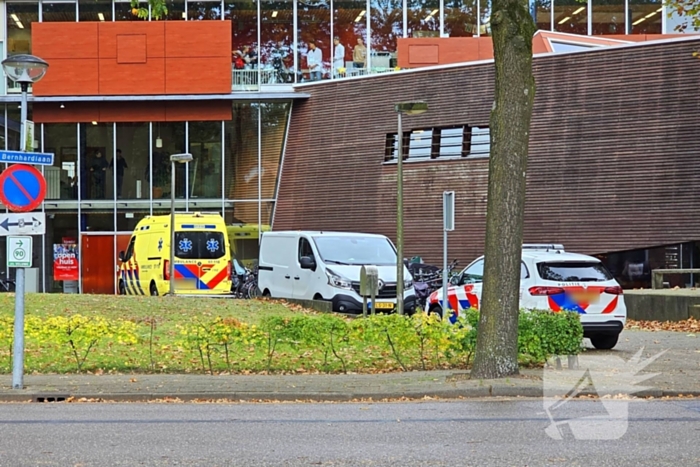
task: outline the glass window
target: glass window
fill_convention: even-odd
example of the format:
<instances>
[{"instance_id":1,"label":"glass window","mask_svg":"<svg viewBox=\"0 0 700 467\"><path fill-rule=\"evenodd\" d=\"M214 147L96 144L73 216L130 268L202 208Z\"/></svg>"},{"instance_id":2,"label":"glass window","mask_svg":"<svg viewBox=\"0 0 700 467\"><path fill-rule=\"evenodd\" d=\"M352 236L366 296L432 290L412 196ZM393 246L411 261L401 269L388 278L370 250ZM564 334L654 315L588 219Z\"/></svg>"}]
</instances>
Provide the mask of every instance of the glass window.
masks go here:
<instances>
[{"instance_id":1,"label":"glass window","mask_svg":"<svg viewBox=\"0 0 700 467\"><path fill-rule=\"evenodd\" d=\"M247 103L233 103L233 120L225 122L225 178L224 195L227 199L244 200L258 200L258 134L257 130L258 120L258 107ZM246 204L236 208L235 216L247 222L257 222L257 204Z\"/></svg>"},{"instance_id":2,"label":"glass window","mask_svg":"<svg viewBox=\"0 0 700 467\"><path fill-rule=\"evenodd\" d=\"M187 14L185 11L185 0L166 0L166 6L168 10L168 13L165 19L172 21L173 20L186 20ZM220 11L220 5L219 8Z\"/></svg>"},{"instance_id":3,"label":"glass window","mask_svg":"<svg viewBox=\"0 0 700 467\"><path fill-rule=\"evenodd\" d=\"M189 20L220 20L222 16L221 3L217 1L187 1L187 15Z\"/></svg>"},{"instance_id":4,"label":"glass window","mask_svg":"<svg viewBox=\"0 0 700 467\"><path fill-rule=\"evenodd\" d=\"M479 35L484 36L491 36L491 27L490 23L491 11L491 2L487 0L479 2L480 10L480 16Z\"/></svg>"},{"instance_id":5,"label":"glass window","mask_svg":"<svg viewBox=\"0 0 700 467\"><path fill-rule=\"evenodd\" d=\"M561 42L550 40L550 43L554 52L557 53L569 52L585 50L590 50L597 47L595 46L579 44L576 44Z\"/></svg>"},{"instance_id":6,"label":"glass window","mask_svg":"<svg viewBox=\"0 0 700 467\"><path fill-rule=\"evenodd\" d=\"M112 2L109 0L78 0L79 14L79 21L112 21Z\"/></svg>"},{"instance_id":7,"label":"glass window","mask_svg":"<svg viewBox=\"0 0 700 467\"><path fill-rule=\"evenodd\" d=\"M132 8L130 2L116 1L114 2L114 12L116 21L142 21L144 20L138 17L138 10L143 9L148 10L149 7L147 2L139 2L139 8Z\"/></svg>"},{"instance_id":8,"label":"glass window","mask_svg":"<svg viewBox=\"0 0 700 467\"><path fill-rule=\"evenodd\" d=\"M587 4L583 4L576 0L557 0L554 4L554 31L583 35L588 35L588 20L587 15L588 13Z\"/></svg>"},{"instance_id":9,"label":"glass window","mask_svg":"<svg viewBox=\"0 0 700 467\"><path fill-rule=\"evenodd\" d=\"M477 0L446 0L444 7L445 20L444 31L450 37L467 37L476 35L477 27L477 19L476 6Z\"/></svg>"},{"instance_id":10,"label":"glass window","mask_svg":"<svg viewBox=\"0 0 700 467\"><path fill-rule=\"evenodd\" d=\"M592 0L592 35L623 35L626 33L625 22L625 0Z\"/></svg>"},{"instance_id":11,"label":"glass window","mask_svg":"<svg viewBox=\"0 0 700 467\"><path fill-rule=\"evenodd\" d=\"M526 279L530 277L528 269L524 262L521 262L521 279Z\"/></svg>"},{"instance_id":12,"label":"glass window","mask_svg":"<svg viewBox=\"0 0 700 467\"><path fill-rule=\"evenodd\" d=\"M339 44L343 50L342 59L334 58L334 69L338 77L351 76L361 74L366 60L367 29L366 4L365 0L351 0L342 2L338 1L334 2L334 30L333 34L339 38ZM357 58L357 66L355 66L354 58ZM337 46L334 46L334 57Z\"/></svg>"},{"instance_id":13,"label":"glass window","mask_svg":"<svg viewBox=\"0 0 700 467\"><path fill-rule=\"evenodd\" d=\"M440 25L440 13L439 8L440 4L439 0L407 0L407 5L408 9L407 14L407 31L408 37L439 37Z\"/></svg>"},{"instance_id":14,"label":"glass window","mask_svg":"<svg viewBox=\"0 0 700 467\"><path fill-rule=\"evenodd\" d=\"M419 129L417 130L413 130L410 135L408 154L409 159L425 159L431 157L432 153L433 129Z\"/></svg>"},{"instance_id":15,"label":"glass window","mask_svg":"<svg viewBox=\"0 0 700 467\"><path fill-rule=\"evenodd\" d=\"M464 137L464 127L460 126L460 127L440 129L440 146L439 153L440 157L461 156L463 155Z\"/></svg>"},{"instance_id":16,"label":"glass window","mask_svg":"<svg viewBox=\"0 0 700 467\"><path fill-rule=\"evenodd\" d=\"M344 265L365 265L369 264L378 266L395 265L397 260L395 250L388 239L380 236L343 236L320 235L312 237L320 256L325 263Z\"/></svg>"},{"instance_id":17,"label":"glass window","mask_svg":"<svg viewBox=\"0 0 700 467\"><path fill-rule=\"evenodd\" d=\"M490 131L488 127L471 127L470 149L469 154L471 156L490 156Z\"/></svg>"},{"instance_id":18,"label":"glass window","mask_svg":"<svg viewBox=\"0 0 700 467\"><path fill-rule=\"evenodd\" d=\"M42 22L76 22L76 3L50 2L42 2Z\"/></svg>"},{"instance_id":19,"label":"glass window","mask_svg":"<svg viewBox=\"0 0 700 467\"><path fill-rule=\"evenodd\" d=\"M50 167L45 167L44 172L47 183L47 199L75 200L78 196L77 159L77 129L76 124L43 124L44 151L54 153L54 165Z\"/></svg>"},{"instance_id":20,"label":"glass window","mask_svg":"<svg viewBox=\"0 0 700 467\"><path fill-rule=\"evenodd\" d=\"M397 47L397 38L403 37L403 25L402 0L370 0L371 24L371 51L381 53L396 53ZM372 56L372 66L381 66L384 55L380 56Z\"/></svg>"},{"instance_id":21,"label":"glass window","mask_svg":"<svg viewBox=\"0 0 700 467\"><path fill-rule=\"evenodd\" d=\"M279 172L282 153L285 142L285 139L290 107L288 103L260 103L260 107L262 122L261 134L263 143L261 150L261 199L272 199L276 197L276 192L279 179ZM269 217L263 209L262 220L269 219L262 224L270 225Z\"/></svg>"},{"instance_id":22,"label":"glass window","mask_svg":"<svg viewBox=\"0 0 700 467\"><path fill-rule=\"evenodd\" d=\"M299 0L297 9L298 17L298 35L300 59L300 68L303 81L315 81L321 79L325 79L329 77L332 46L332 40L330 34L330 14L329 3L325 0Z\"/></svg>"},{"instance_id":23,"label":"glass window","mask_svg":"<svg viewBox=\"0 0 700 467\"><path fill-rule=\"evenodd\" d=\"M298 260L301 260L302 257L307 257L314 258L313 250L309 241L305 238L300 238L299 243Z\"/></svg>"},{"instance_id":24,"label":"glass window","mask_svg":"<svg viewBox=\"0 0 700 467\"><path fill-rule=\"evenodd\" d=\"M189 151L193 156L193 160L189 165L189 198L222 198L222 184L221 180L222 166L222 125L220 120L211 122L189 122Z\"/></svg>"},{"instance_id":25,"label":"glass window","mask_svg":"<svg viewBox=\"0 0 700 467\"><path fill-rule=\"evenodd\" d=\"M189 231L175 231L175 246L176 244L175 255L181 259L217 259L225 256L225 241L223 232Z\"/></svg>"},{"instance_id":26,"label":"glass window","mask_svg":"<svg viewBox=\"0 0 700 467\"><path fill-rule=\"evenodd\" d=\"M116 172L114 169L115 163L110 161L110 175L115 177L117 199L148 199L149 161L149 123L118 123L116 127L117 134L116 143Z\"/></svg>"},{"instance_id":27,"label":"glass window","mask_svg":"<svg viewBox=\"0 0 700 467\"><path fill-rule=\"evenodd\" d=\"M260 62L265 70L264 82L269 84L282 83L290 83L294 81L293 6L292 0L266 0L261 3L261 29Z\"/></svg>"},{"instance_id":28,"label":"glass window","mask_svg":"<svg viewBox=\"0 0 700 467\"><path fill-rule=\"evenodd\" d=\"M6 5L7 48L7 55L22 54L31 54L32 50L31 45L31 23L39 21L38 12L39 4L36 2L19 3L9 2Z\"/></svg>"},{"instance_id":29,"label":"glass window","mask_svg":"<svg viewBox=\"0 0 700 467\"><path fill-rule=\"evenodd\" d=\"M138 167L137 175L143 174L144 180L152 179L150 185L153 199L170 199L171 187L171 168L170 155L185 152L185 122L153 122L152 127L152 165L148 160L148 124L142 124L146 128L140 129L138 133L134 132L132 127L131 133L124 132L123 139L118 138L119 147L125 150L132 148L139 160L134 162ZM185 165L191 165L177 163L176 168L176 177L175 198L184 198L186 179ZM118 137L121 129L121 123L118 127ZM128 129L125 125L124 130Z\"/></svg>"},{"instance_id":30,"label":"glass window","mask_svg":"<svg viewBox=\"0 0 700 467\"><path fill-rule=\"evenodd\" d=\"M534 15L536 19L536 25L538 30L550 31L553 30L551 22L551 0L534 0L532 7L534 11Z\"/></svg>"},{"instance_id":31,"label":"glass window","mask_svg":"<svg viewBox=\"0 0 700 467\"><path fill-rule=\"evenodd\" d=\"M664 21L662 10L662 2L659 0L629 0L629 16L628 20L630 24L630 34L662 34L662 21ZM678 32L671 27L667 32L672 33Z\"/></svg>"},{"instance_id":32,"label":"glass window","mask_svg":"<svg viewBox=\"0 0 700 467\"><path fill-rule=\"evenodd\" d=\"M110 164L114 156L113 145L113 123L93 123L80 124L80 155L81 199L100 200L107 199L111 200L115 199L115 182Z\"/></svg>"},{"instance_id":33,"label":"glass window","mask_svg":"<svg viewBox=\"0 0 700 467\"><path fill-rule=\"evenodd\" d=\"M540 277L545 280L564 282L595 282L608 281L613 279L612 275L602 263L598 262L546 262L538 263L537 267Z\"/></svg>"}]
</instances>

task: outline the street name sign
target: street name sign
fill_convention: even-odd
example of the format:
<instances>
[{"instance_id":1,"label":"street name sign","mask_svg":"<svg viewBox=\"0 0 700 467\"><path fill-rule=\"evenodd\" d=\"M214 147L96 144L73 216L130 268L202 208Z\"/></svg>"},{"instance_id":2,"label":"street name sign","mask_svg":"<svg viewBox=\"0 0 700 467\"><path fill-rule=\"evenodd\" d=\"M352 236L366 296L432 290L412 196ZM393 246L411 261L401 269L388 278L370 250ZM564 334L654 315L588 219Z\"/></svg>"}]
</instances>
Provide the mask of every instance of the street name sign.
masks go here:
<instances>
[{"instance_id":1,"label":"street name sign","mask_svg":"<svg viewBox=\"0 0 700 467\"><path fill-rule=\"evenodd\" d=\"M15 236L7 238L7 268L32 268L32 237L24 236Z\"/></svg>"},{"instance_id":2,"label":"street name sign","mask_svg":"<svg viewBox=\"0 0 700 467\"><path fill-rule=\"evenodd\" d=\"M45 213L41 212L33 212L31 213L0 213L0 236L29 235L42 235L46 233L45 220Z\"/></svg>"},{"instance_id":3,"label":"street name sign","mask_svg":"<svg viewBox=\"0 0 700 467\"><path fill-rule=\"evenodd\" d=\"M0 162L9 163L17 163L37 165L44 165L51 166L54 162L54 153L46 153L30 152L16 151L0 150Z\"/></svg>"}]
</instances>

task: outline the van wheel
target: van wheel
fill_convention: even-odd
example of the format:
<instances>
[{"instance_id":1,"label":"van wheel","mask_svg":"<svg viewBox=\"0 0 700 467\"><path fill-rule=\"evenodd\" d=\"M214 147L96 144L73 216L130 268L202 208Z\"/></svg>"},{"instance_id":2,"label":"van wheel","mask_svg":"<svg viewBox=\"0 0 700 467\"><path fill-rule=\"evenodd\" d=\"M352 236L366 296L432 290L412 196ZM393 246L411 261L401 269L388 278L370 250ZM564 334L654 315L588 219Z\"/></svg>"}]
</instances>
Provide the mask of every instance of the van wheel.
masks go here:
<instances>
[{"instance_id":1,"label":"van wheel","mask_svg":"<svg viewBox=\"0 0 700 467\"><path fill-rule=\"evenodd\" d=\"M156 282L151 282L150 285L149 291L151 296L157 296L159 295L157 287L155 283Z\"/></svg>"},{"instance_id":2,"label":"van wheel","mask_svg":"<svg viewBox=\"0 0 700 467\"><path fill-rule=\"evenodd\" d=\"M268 299L272 298L271 295L270 291L266 289L262 294L262 297Z\"/></svg>"},{"instance_id":3,"label":"van wheel","mask_svg":"<svg viewBox=\"0 0 700 467\"><path fill-rule=\"evenodd\" d=\"M590 338L591 342L596 349L603 350L608 350L614 348L618 341L619 334L606 334L594 336Z\"/></svg>"},{"instance_id":4,"label":"van wheel","mask_svg":"<svg viewBox=\"0 0 700 467\"><path fill-rule=\"evenodd\" d=\"M121 281L120 279L118 286L118 294L121 295L127 295L127 293L124 281Z\"/></svg>"}]
</instances>

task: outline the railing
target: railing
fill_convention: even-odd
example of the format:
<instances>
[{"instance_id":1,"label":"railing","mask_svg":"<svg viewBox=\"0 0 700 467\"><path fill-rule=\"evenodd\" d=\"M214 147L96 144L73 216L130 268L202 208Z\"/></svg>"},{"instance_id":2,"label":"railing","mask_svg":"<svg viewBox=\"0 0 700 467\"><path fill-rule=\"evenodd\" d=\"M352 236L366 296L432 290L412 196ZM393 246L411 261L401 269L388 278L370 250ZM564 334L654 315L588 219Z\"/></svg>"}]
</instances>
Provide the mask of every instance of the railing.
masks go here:
<instances>
[{"instance_id":1,"label":"railing","mask_svg":"<svg viewBox=\"0 0 700 467\"><path fill-rule=\"evenodd\" d=\"M260 70L254 69L232 69L232 87L233 91L258 91L260 88L260 84L265 85L285 84L290 85L295 83L295 74L293 70L287 70L271 68L264 68ZM342 79L353 77L386 73L398 71L401 69L385 67L373 67L369 72L365 69L359 68L347 68L341 73L337 73L333 77L328 70L324 70L322 81ZM311 82L309 69L303 69L296 75L296 83L304 83ZM258 83L258 75L260 78L260 83Z\"/></svg>"}]
</instances>

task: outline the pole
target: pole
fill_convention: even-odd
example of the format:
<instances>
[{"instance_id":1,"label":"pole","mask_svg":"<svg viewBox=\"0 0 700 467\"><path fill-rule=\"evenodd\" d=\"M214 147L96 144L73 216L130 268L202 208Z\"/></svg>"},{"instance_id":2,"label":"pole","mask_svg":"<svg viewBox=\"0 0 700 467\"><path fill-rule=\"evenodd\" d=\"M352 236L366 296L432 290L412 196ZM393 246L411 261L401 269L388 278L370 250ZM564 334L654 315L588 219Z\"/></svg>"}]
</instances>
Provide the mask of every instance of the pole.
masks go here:
<instances>
[{"instance_id":1,"label":"pole","mask_svg":"<svg viewBox=\"0 0 700 467\"><path fill-rule=\"evenodd\" d=\"M448 292L448 270L447 272L448 264L448 250L447 252L448 244L447 238L448 234L445 224L443 227L443 275L442 279L443 285L443 319L449 323L449 319L451 315L449 311Z\"/></svg>"},{"instance_id":2,"label":"pole","mask_svg":"<svg viewBox=\"0 0 700 467\"><path fill-rule=\"evenodd\" d=\"M175 164L174 160L171 164L171 208L170 231L170 259L169 270L170 274L169 281L169 293L172 297L175 295L174 272L174 261L175 257L174 253L175 249L175 211L174 207L175 197Z\"/></svg>"},{"instance_id":3,"label":"pole","mask_svg":"<svg viewBox=\"0 0 700 467\"><path fill-rule=\"evenodd\" d=\"M398 111L398 122L397 143L398 147L397 168L397 258L397 270L396 274L397 278L397 297L396 306L400 315L404 315L404 275L403 252L403 169L402 165L403 157L403 143L402 120L402 114Z\"/></svg>"},{"instance_id":4,"label":"pole","mask_svg":"<svg viewBox=\"0 0 700 467\"><path fill-rule=\"evenodd\" d=\"M24 268L16 268L15 310L14 329L13 352L13 378L12 383L13 389L23 389L24 344L24 301L25 283L24 285L25 273ZM21 102L20 135L20 151L26 151L26 135L24 134L26 130L27 110L27 99L28 83L21 82L21 92L22 98Z\"/></svg>"}]
</instances>

